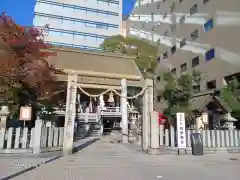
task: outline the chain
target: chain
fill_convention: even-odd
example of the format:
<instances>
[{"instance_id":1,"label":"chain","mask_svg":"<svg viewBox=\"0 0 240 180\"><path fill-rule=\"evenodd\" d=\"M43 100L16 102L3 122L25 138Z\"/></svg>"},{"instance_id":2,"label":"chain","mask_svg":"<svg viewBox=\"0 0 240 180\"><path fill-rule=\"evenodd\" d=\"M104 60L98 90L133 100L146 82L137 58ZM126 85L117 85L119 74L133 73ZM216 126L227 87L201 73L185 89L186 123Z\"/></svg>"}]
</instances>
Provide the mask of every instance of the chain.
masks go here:
<instances>
[{"instance_id":1,"label":"chain","mask_svg":"<svg viewBox=\"0 0 240 180\"><path fill-rule=\"evenodd\" d=\"M110 88L101 93L97 94L91 94L87 92L78 84L77 85L77 86L80 90L81 92L90 97L94 97L95 98L103 95L108 93L109 92L113 92L117 95L121 97L123 97L127 99L135 99L142 95L143 95L143 94L147 89L147 87L143 88L141 92L133 96L129 96L131 97L121 95L119 92L116 92L118 91L112 88Z\"/></svg>"}]
</instances>

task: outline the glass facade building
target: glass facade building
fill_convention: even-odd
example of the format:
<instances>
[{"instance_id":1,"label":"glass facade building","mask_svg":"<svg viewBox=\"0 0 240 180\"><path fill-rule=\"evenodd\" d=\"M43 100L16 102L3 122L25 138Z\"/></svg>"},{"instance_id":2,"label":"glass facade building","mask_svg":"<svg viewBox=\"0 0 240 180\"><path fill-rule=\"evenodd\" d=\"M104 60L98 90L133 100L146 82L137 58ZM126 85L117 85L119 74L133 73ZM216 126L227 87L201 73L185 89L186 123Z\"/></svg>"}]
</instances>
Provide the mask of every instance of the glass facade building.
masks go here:
<instances>
[{"instance_id":1,"label":"glass facade building","mask_svg":"<svg viewBox=\"0 0 240 180\"><path fill-rule=\"evenodd\" d=\"M114 35L120 34L122 22L122 0L56 0L36 0L36 3L34 11L34 17L33 24L37 27L42 27L47 24L49 27L48 35L43 39L47 42L54 45L60 45L70 47L75 47L85 49L99 49L100 44L104 41L105 38Z\"/></svg>"}]
</instances>

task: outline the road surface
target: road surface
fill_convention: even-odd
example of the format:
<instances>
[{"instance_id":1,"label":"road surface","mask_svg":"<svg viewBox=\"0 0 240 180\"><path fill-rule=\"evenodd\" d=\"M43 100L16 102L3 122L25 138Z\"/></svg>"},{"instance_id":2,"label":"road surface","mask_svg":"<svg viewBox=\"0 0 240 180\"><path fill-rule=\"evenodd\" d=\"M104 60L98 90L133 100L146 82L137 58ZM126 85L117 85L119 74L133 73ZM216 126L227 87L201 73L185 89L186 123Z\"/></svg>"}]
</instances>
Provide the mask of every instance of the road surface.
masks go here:
<instances>
[{"instance_id":1,"label":"road surface","mask_svg":"<svg viewBox=\"0 0 240 180\"><path fill-rule=\"evenodd\" d=\"M58 159L27 172L18 175L11 179L18 180L31 180L35 179L42 180L54 180L58 179L67 180L155 180L159 179L164 180L240 180L240 154L232 154L222 153L215 155L205 155L200 157L188 155L164 155L152 156L144 154L133 148L129 148L129 146L123 145L114 141L114 143L107 137L100 140L71 156ZM20 165L28 162L19 162Z\"/></svg>"}]
</instances>

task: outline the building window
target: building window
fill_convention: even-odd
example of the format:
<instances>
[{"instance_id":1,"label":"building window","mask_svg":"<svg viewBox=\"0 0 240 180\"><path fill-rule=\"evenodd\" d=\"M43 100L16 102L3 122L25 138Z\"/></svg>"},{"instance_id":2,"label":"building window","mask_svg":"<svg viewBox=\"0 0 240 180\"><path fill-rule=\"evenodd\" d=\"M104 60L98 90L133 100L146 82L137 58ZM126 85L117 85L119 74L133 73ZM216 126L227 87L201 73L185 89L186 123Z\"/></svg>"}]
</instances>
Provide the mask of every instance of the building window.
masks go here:
<instances>
[{"instance_id":1,"label":"building window","mask_svg":"<svg viewBox=\"0 0 240 180\"><path fill-rule=\"evenodd\" d=\"M176 68L173 68L171 71L172 76L173 75L176 75Z\"/></svg>"},{"instance_id":2,"label":"building window","mask_svg":"<svg viewBox=\"0 0 240 180\"><path fill-rule=\"evenodd\" d=\"M185 38L181 40L180 44L180 48L181 48L186 45L186 38Z\"/></svg>"},{"instance_id":3,"label":"building window","mask_svg":"<svg viewBox=\"0 0 240 180\"><path fill-rule=\"evenodd\" d=\"M165 52L163 55L163 60L168 58L168 52Z\"/></svg>"},{"instance_id":4,"label":"building window","mask_svg":"<svg viewBox=\"0 0 240 180\"><path fill-rule=\"evenodd\" d=\"M196 13L197 11L197 4L193 5L190 9L190 15L192 15Z\"/></svg>"},{"instance_id":5,"label":"building window","mask_svg":"<svg viewBox=\"0 0 240 180\"><path fill-rule=\"evenodd\" d=\"M172 55L176 53L176 45L171 48L171 53Z\"/></svg>"},{"instance_id":6,"label":"building window","mask_svg":"<svg viewBox=\"0 0 240 180\"><path fill-rule=\"evenodd\" d=\"M185 16L183 16L179 19L179 23L182 24L185 22Z\"/></svg>"},{"instance_id":7,"label":"building window","mask_svg":"<svg viewBox=\"0 0 240 180\"><path fill-rule=\"evenodd\" d=\"M210 0L203 0L203 4L205 4Z\"/></svg>"},{"instance_id":8,"label":"building window","mask_svg":"<svg viewBox=\"0 0 240 180\"><path fill-rule=\"evenodd\" d=\"M180 66L181 70L181 72L185 72L187 69L187 64L185 63Z\"/></svg>"},{"instance_id":9,"label":"building window","mask_svg":"<svg viewBox=\"0 0 240 180\"><path fill-rule=\"evenodd\" d=\"M205 57L206 61L208 61L214 58L215 56L215 49L214 48L210 50L205 53Z\"/></svg>"},{"instance_id":10,"label":"building window","mask_svg":"<svg viewBox=\"0 0 240 180\"><path fill-rule=\"evenodd\" d=\"M97 28L97 25L95 24L90 23L86 23L85 25L86 27Z\"/></svg>"},{"instance_id":11,"label":"building window","mask_svg":"<svg viewBox=\"0 0 240 180\"><path fill-rule=\"evenodd\" d=\"M192 40L196 40L199 36L199 32L197 28L196 30L195 30L190 34L192 35L190 35Z\"/></svg>"},{"instance_id":12,"label":"building window","mask_svg":"<svg viewBox=\"0 0 240 180\"><path fill-rule=\"evenodd\" d=\"M204 25L204 30L205 32L209 32L214 26L214 24L213 19L211 19L207 21Z\"/></svg>"},{"instance_id":13,"label":"building window","mask_svg":"<svg viewBox=\"0 0 240 180\"><path fill-rule=\"evenodd\" d=\"M193 88L193 92L195 93L199 93L200 91L200 85L194 85Z\"/></svg>"},{"instance_id":14,"label":"building window","mask_svg":"<svg viewBox=\"0 0 240 180\"><path fill-rule=\"evenodd\" d=\"M108 27L104 25L98 24L96 26L97 29L108 29Z\"/></svg>"},{"instance_id":15,"label":"building window","mask_svg":"<svg viewBox=\"0 0 240 180\"><path fill-rule=\"evenodd\" d=\"M216 81L215 80L207 82L207 89L215 89L216 87Z\"/></svg>"},{"instance_id":16,"label":"building window","mask_svg":"<svg viewBox=\"0 0 240 180\"><path fill-rule=\"evenodd\" d=\"M193 68L197 66L198 64L199 66L199 56L197 56L193 58L192 61L192 66Z\"/></svg>"}]
</instances>

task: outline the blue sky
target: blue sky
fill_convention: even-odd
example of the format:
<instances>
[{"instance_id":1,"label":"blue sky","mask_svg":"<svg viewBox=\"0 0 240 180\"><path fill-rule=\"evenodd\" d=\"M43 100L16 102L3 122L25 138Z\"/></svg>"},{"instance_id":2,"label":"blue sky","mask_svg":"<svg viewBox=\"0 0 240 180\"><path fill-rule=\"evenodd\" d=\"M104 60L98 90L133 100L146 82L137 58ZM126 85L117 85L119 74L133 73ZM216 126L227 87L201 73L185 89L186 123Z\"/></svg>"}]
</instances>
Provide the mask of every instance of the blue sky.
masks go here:
<instances>
[{"instance_id":1,"label":"blue sky","mask_svg":"<svg viewBox=\"0 0 240 180\"><path fill-rule=\"evenodd\" d=\"M16 21L16 23L23 25L31 25L32 23L33 15L33 11L35 3L35 0L0 0L0 12L5 12L10 16ZM127 15L131 12L132 8L132 2L134 2L137 0L123 0L123 14Z\"/></svg>"}]
</instances>

